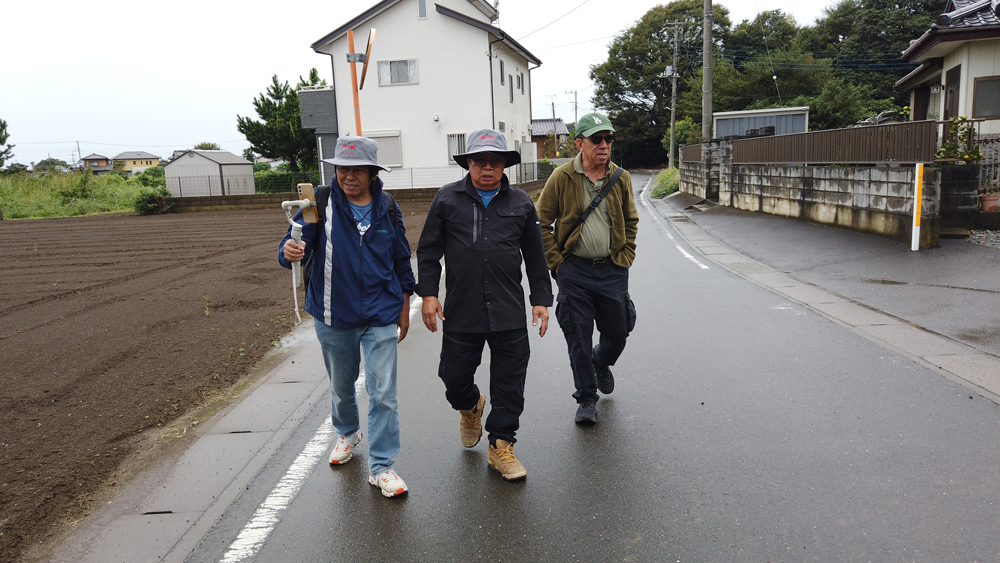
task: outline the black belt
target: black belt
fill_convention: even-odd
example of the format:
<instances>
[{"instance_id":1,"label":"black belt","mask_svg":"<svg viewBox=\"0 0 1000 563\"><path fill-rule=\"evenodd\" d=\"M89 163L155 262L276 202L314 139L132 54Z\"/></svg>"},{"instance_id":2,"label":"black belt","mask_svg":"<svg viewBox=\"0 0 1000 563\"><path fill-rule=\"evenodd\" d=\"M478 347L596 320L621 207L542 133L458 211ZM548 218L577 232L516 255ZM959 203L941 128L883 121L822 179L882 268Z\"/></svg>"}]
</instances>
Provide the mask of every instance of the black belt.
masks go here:
<instances>
[{"instance_id":1,"label":"black belt","mask_svg":"<svg viewBox=\"0 0 1000 563\"><path fill-rule=\"evenodd\" d=\"M573 254L569 254L565 259L565 261L572 262L584 266L595 268L601 268L613 264L610 257L605 257L593 259L583 258Z\"/></svg>"}]
</instances>

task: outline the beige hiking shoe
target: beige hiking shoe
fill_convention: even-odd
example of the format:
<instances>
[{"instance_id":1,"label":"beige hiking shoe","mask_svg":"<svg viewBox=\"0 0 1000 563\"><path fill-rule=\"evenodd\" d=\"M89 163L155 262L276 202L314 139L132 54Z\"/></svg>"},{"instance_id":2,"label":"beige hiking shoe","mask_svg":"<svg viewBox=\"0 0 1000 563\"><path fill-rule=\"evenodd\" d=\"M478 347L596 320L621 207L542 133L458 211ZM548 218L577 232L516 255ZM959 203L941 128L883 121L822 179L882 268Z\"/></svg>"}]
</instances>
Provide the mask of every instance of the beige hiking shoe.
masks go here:
<instances>
[{"instance_id":1,"label":"beige hiking shoe","mask_svg":"<svg viewBox=\"0 0 1000 563\"><path fill-rule=\"evenodd\" d=\"M485 403L485 397L481 394L476 406L472 409L468 410L459 410L461 415L460 428L460 436L462 444L468 448L476 446L480 441L482 434L481 418Z\"/></svg>"},{"instance_id":2,"label":"beige hiking shoe","mask_svg":"<svg viewBox=\"0 0 1000 563\"><path fill-rule=\"evenodd\" d=\"M518 461L513 452L513 443L498 439L496 442L496 447L490 444L488 454L488 466L500 472L503 478L510 481L522 479L526 478L526 471L523 465Z\"/></svg>"}]
</instances>

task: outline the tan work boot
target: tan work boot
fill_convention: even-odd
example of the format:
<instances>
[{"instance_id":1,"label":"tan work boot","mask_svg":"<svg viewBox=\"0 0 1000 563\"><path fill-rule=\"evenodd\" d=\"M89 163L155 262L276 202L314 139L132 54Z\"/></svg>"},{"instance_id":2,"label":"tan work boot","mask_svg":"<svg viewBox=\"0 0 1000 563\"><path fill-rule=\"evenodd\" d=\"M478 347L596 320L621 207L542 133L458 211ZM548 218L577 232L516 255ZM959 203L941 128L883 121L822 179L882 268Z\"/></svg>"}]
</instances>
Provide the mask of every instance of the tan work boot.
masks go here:
<instances>
[{"instance_id":1,"label":"tan work boot","mask_svg":"<svg viewBox=\"0 0 1000 563\"><path fill-rule=\"evenodd\" d=\"M461 415L460 428L460 436L462 444L468 448L476 446L480 441L482 434L481 418L485 403L485 397L481 393L477 404L473 409L467 410L459 410Z\"/></svg>"},{"instance_id":2,"label":"tan work boot","mask_svg":"<svg viewBox=\"0 0 1000 563\"><path fill-rule=\"evenodd\" d=\"M513 443L498 439L496 442L496 447L490 444L488 454L488 466L500 472L503 478L510 481L522 479L526 478L526 471L523 465L518 461L513 452Z\"/></svg>"}]
</instances>

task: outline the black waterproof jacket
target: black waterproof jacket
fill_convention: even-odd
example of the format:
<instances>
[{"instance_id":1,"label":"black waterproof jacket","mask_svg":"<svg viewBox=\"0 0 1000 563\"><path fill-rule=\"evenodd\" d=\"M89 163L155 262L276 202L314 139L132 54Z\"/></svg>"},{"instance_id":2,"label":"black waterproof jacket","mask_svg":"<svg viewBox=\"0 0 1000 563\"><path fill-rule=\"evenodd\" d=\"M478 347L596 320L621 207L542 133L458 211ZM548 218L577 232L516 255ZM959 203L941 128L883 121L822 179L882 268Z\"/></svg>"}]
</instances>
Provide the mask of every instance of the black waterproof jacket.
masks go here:
<instances>
[{"instance_id":1,"label":"black waterproof jacket","mask_svg":"<svg viewBox=\"0 0 1000 563\"><path fill-rule=\"evenodd\" d=\"M505 174L502 179L500 190L486 207L467 174L462 180L443 186L432 201L418 245L418 282L414 290L418 295L438 297L441 277L441 256L445 258L446 282L443 329L450 332L484 333L527 328L527 315L522 284L522 256L528 279L530 305L552 306L553 298L537 212L529 196L523 191L510 185Z\"/></svg>"}]
</instances>

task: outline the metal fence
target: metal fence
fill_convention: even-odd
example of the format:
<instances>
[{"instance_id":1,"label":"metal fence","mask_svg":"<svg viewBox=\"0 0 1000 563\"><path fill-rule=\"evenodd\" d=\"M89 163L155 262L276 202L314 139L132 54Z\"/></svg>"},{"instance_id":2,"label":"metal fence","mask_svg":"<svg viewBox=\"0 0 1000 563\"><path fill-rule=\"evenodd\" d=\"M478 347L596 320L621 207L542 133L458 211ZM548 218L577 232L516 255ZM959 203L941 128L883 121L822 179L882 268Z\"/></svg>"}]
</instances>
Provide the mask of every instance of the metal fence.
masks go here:
<instances>
[{"instance_id":1,"label":"metal fence","mask_svg":"<svg viewBox=\"0 0 1000 563\"><path fill-rule=\"evenodd\" d=\"M933 120L843 129L737 140L733 142L733 164L849 164L934 162L937 148L937 123Z\"/></svg>"},{"instance_id":2,"label":"metal fence","mask_svg":"<svg viewBox=\"0 0 1000 563\"><path fill-rule=\"evenodd\" d=\"M992 135L987 137L981 138L979 140L980 149L983 155L981 162L982 177L981 180L983 186L991 186L995 187L1000 186L1000 135Z\"/></svg>"}]
</instances>

